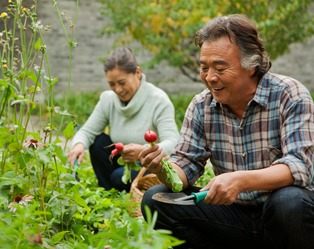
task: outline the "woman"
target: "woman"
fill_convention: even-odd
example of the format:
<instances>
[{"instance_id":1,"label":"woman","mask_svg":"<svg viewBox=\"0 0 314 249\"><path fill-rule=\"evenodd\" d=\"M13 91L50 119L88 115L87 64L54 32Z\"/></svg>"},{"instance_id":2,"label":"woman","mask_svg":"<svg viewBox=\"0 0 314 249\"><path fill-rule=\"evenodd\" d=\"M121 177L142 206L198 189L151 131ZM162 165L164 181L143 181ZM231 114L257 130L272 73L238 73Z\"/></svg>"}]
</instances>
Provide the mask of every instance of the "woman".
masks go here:
<instances>
[{"instance_id":1,"label":"woman","mask_svg":"<svg viewBox=\"0 0 314 249\"><path fill-rule=\"evenodd\" d=\"M111 91L105 91L101 94L100 99L91 115L86 122L73 138L72 145L72 149L68 155L68 161L73 165L77 157L79 166L84 156L84 151L89 148L91 160L95 173L97 177L99 186L108 190L115 188L121 191L125 189L129 192L131 184L124 184L121 180L124 168L117 164L117 156L111 161L109 157L114 146L108 146L114 143L122 142L124 146L121 153L122 159L126 162L133 162L138 160L139 153L148 145L143 136L148 129L148 124L152 131L156 132L158 136L157 144L162 147L164 155L168 155L174 147L178 139L179 135L174 117L174 108L170 100L165 92L150 83L146 82L146 77L142 72L137 60L131 50L127 48L117 48L109 54L104 64L104 68ZM110 136L103 133L104 129L108 124L110 127ZM132 170L131 176L132 180L136 177L138 171Z\"/></svg>"}]
</instances>

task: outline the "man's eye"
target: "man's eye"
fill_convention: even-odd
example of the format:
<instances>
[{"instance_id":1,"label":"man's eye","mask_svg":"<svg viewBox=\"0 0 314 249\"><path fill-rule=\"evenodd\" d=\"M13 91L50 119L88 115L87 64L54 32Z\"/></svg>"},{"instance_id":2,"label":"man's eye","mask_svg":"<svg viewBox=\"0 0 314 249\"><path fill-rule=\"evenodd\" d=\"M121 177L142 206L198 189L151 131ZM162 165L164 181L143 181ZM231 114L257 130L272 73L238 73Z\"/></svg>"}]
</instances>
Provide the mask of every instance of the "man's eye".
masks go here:
<instances>
[{"instance_id":1,"label":"man's eye","mask_svg":"<svg viewBox=\"0 0 314 249\"><path fill-rule=\"evenodd\" d=\"M217 69L219 68L215 69L218 71L216 72L223 72L225 70L223 69L219 69L221 68Z\"/></svg>"},{"instance_id":2,"label":"man's eye","mask_svg":"<svg viewBox=\"0 0 314 249\"><path fill-rule=\"evenodd\" d=\"M207 68L205 67L201 67L202 72L203 71L207 71Z\"/></svg>"}]
</instances>

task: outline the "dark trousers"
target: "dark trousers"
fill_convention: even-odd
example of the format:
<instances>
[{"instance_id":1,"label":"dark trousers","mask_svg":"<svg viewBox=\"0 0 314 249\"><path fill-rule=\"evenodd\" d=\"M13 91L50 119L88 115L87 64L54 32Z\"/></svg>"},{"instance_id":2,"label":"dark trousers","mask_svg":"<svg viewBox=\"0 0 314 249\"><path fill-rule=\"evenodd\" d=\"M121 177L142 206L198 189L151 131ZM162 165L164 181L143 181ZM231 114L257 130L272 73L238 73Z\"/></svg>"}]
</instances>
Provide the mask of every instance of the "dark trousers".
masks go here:
<instances>
[{"instance_id":1,"label":"dark trousers","mask_svg":"<svg viewBox=\"0 0 314 249\"><path fill-rule=\"evenodd\" d=\"M243 206L235 204L229 205L222 205L206 204L202 201L195 205L176 205L159 202L152 199L152 195L159 192L172 192L164 185L156 185L145 192L142 202L142 212L146 220L146 214L144 208L145 204L149 207L152 213L156 210L158 213L158 218L154 229L165 229L173 231L173 236L186 241L186 243L174 248L188 248L205 249L218 248L222 249L226 248L257 249L261 248L270 249L314 249L314 193L308 190L295 186L289 186L273 191L265 203L258 206ZM192 187L182 191L189 195L192 192L198 192L199 188Z\"/></svg>"},{"instance_id":2,"label":"dark trousers","mask_svg":"<svg viewBox=\"0 0 314 249\"><path fill-rule=\"evenodd\" d=\"M105 148L103 148L107 146L113 144L109 136L104 133L98 136L97 136L94 142L89 149L91 161L94 171L98 180L98 185L105 188L107 190L114 188L120 191L125 190L128 192L130 191L131 183L125 184L121 180L124 171L124 167L118 164L117 161L120 155L114 157L111 163L108 157L111 155L111 151L116 147L112 146ZM131 177L133 182L139 171L131 170ZM144 175L151 173L146 171Z\"/></svg>"}]
</instances>

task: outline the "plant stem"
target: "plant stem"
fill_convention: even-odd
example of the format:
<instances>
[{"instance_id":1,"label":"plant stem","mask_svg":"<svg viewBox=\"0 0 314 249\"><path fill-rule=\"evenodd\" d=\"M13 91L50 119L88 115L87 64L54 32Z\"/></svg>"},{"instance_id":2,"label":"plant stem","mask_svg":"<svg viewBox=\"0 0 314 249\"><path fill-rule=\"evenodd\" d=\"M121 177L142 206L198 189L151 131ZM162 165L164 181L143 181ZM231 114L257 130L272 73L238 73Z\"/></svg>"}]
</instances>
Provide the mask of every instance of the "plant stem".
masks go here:
<instances>
[{"instance_id":1,"label":"plant stem","mask_svg":"<svg viewBox=\"0 0 314 249\"><path fill-rule=\"evenodd\" d=\"M40 174L38 162L37 157L35 152L35 148L33 148L33 151L36 163L36 167L38 176L39 184L41 196L41 203L40 201L41 206L41 210L45 212L44 197L43 194L42 182L41 182L42 180ZM44 216L46 221L47 231L50 239L51 239L48 223L48 221L45 213L44 212Z\"/></svg>"},{"instance_id":2,"label":"plant stem","mask_svg":"<svg viewBox=\"0 0 314 249\"><path fill-rule=\"evenodd\" d=\"M25 126L24 132L21 140L22 142L25 138L25 134L26 134L27 127L31 114L32 107L29 111L28 109L28 115L27 120ZM38 75L35 86L35 89L37 88L39 80L40 75ZM43 64L43 57L42 55L41 63L40 64L40 68L39 70L40 72ZM32 102L34 102L34 101L36 90L35 90L34 90L32 98Z\"/></svg>"},{"instance_id":3,"label":"plant stem","mask_svg":"<svg viewBox=\"0 0 314 249\"><path fill-rule=\"evenodd\" d=\"M59 178L58 168L57 165L56 158L57 157L53 156L56 169L57 177L57 181L58 185L59 193L61 193L61 188ZM61 215L61 221L62 231L63 229L63 210L61 200L60 198Z\"/></svg>"}]
</instances>

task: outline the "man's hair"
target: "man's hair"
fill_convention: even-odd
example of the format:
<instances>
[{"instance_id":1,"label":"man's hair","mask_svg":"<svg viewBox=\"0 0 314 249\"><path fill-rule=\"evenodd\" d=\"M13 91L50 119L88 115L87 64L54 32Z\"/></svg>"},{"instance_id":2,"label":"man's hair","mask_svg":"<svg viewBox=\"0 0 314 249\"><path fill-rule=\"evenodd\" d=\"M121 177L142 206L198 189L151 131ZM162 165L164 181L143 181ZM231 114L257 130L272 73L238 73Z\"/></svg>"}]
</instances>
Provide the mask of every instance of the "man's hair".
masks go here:
<instances>
[{"instance_id":1,"label":"man's hair","mask_svg":"<svg viewBox=\"0 0 314 249\"><path fill-rule=\"evenodd\" d=\"M231 15L229 16L217 17L211 20L204 25L201 29L196 32L195 42L196 46L201 47L204 42L209 41L215 41L223 37L228 37L230 42L234 43L239 47L240 51L240 56L241 64L242 68L249 70L255 68L255 72L252 77L258 76L259 78L263 76L271 67L271 62L268 54L265 50L265 46L262 40L259 38L257 29L253 22L244 15Z\"/></svg>"},{"instance_id":2,"label":"man's hair","mask_svg":"<svg viewBox=\"0 0 314 249\"><path fill-rule=\"evenodd\" d=\"M104 69L105 73L116 68L123 71L128 74L130 73L135 74L136 72L137 67L139 67L139 64L136 58L131 49L123 47L122 48L118 48L112 51L108 56L104 64Z\"/></svg>"}]
</instances>

